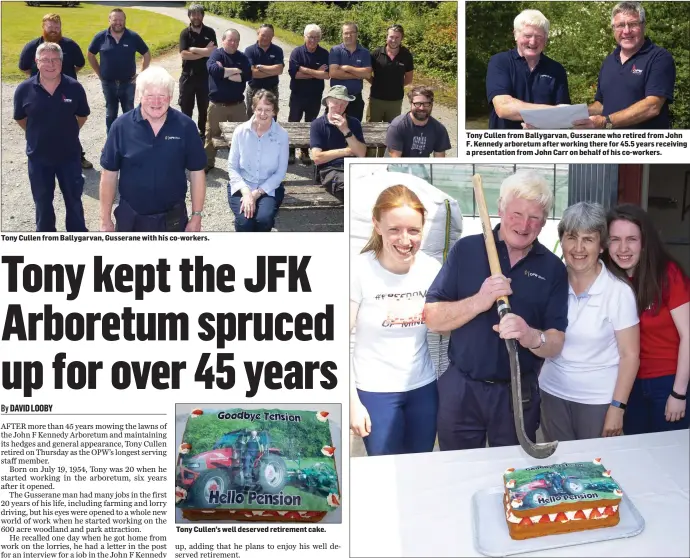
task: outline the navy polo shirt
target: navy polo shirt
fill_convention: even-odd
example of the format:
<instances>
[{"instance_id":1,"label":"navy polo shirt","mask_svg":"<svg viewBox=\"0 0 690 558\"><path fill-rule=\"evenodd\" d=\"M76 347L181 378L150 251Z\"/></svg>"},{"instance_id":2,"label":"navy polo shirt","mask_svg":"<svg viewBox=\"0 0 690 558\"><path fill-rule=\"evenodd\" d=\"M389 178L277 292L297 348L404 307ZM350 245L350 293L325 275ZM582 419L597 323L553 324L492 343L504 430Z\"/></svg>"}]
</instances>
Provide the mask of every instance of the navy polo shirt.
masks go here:
<instances>
[{"instance_id":1,"label":"navy polo shirt","mask_svg":"<svg viewBox=\"0 0 690 558\"><path fill-rule=\"evenodd\" d=\"M369 68L372 66L371 57L369 51L357 43L355 50L351 53L343 44L337 45L331 48L329 55L329 65L337 64L338 65L347 65L360 68ZM349 95L361 94L363 87L363 79L349 79L345 80L335 79L330 79L330 86L343 85L347 88Z\"/></svg>"},{"instance_id":2,"label":"navy polo shirt","mask_svg":"<svg viewBox=\"0 0 690 558\"><path fill-rule=\"evenodd\" d=\"M506 244L498 239L498 226L493 230L503 275L512 280L511 285L513 293L509 298L513 313L523 318L530 327L542 330L554 329L565 332L567 326L568 284L566 267L559 258L535 240L531 251L511 269ZM464 325L452 331L448 352L450 367L475 380L486 381L508 381L510 377L510 366L506 344L492 328L500 321L496 309L493 305L489 310L480 314ZM462 300L476 294L486 278L491 275L483 235L479 234L462 238L456 242L441 270L428 291L426 301L430 303ZM518 344L519 360L522 373L537 372L543 360Z\"/></svg>"},{"instance_id":3,"label":"navy polo shirt","mask_svg":"<svg viewBox=\"0 0 690 558\"><path fill-rule=\"evenodd\" d=\"M320 100L324 89L324 80L315 78L309 79L296 79L295 76L300 67L317 70L324 65L328 66L329 58L329 54L327 50L322 47L318 46L314 52L309 52L305 44L292 50L290 57L288 71L291 78L290 84L290 88L292 92L304 98Z\"/></svg>"},{"instance_id":4,"label":"navy polo shirt","mask_svg":"<svg viewBox=\"0 0 690 558\"><path fill-rule=\"evenodd\" d=\"M406 73L414 70L413 57L407 48L401 45L397 55L392 60L388 55L386 51L386 46L375 49L371 54L373 74L373 81L371 89L371 98L389 101L395 101L403 99L404 95L404 78Z\"/></svg>"},{"instance_id":5,"label":"navy polo shirt","mask_svg":"<svg viewBox=\"0 0 690 558\"><path fill-rule=\"evenodd\" d=\"M100 54L99 62L101 79L105 81L129 81L136 75L136 66L135 57L137 52L144 56L150 49L137 33L125 28L119 42L114 39L109 28L96 34L87 50L94 55Z\"/></svg>"},{"instance_id":6,"label":"navy polo shirt","mask_svg":"<svg viewBox=\"0 0 690 558\"><path fill-rule=\"evenodd\" d=\"M600 70L595 100L603 105L603 115L605 116L625 109L649 96L657 96L667 99L658 116L630 127L637 129L659 129L670 128L669 105L673 100L676 70L672 55L646 38L642 48L622 65L620 57L620 47L616 48L604 61Z\"/></svg>"},{"instance_id":7,"label":"navy polo shirt","mask_svg":"<svg viewBox=\"0 0 690 558\"><path fill-rule=\"evenodd\" d=\"M180 34L179 45L180 52L188 50L192 47L201 48L206 48L211 41L218 46L215 30L203 24L199 33L195 32L190 24L187 28L183 29ZM192 60L182 60L182 74L193 76L198 78L202 75L205 80L207 76L206 64L208 57Z\"/></svg>"},{"instance_id":8,"label":"navy polo shirt","mask_svg":"<svg viewBox=\"0 0 690 558\"><path fill-rule=\"evenodd\" d=\"M486 80L486 88L490 111L489 129L521 129L521 122L499 118L495 111L492 101L497 95L509 95L518 100L530 103L551 105L570 104L566 71L562 65L542 53L537 66L531 72L525 58L519 55L517 48L491 56L488 66Z\"/></svg>"},{"instance_id":9,"label":"navy polo shirt","mask_svg":"<svg viewBox=\"0 0 690 558\"><path fill-rule=\"evenodd\" d=\"M282 48L272 43L265 52L257 43L245 48L245 54L249 61L251 66L264 65L269 66L279 64L284 64L284 57ZM269 89L278 85L279 81L279 76L271 76L264 78L251 78L249 81L249 86L254 89Z\"/></svg>"},{"instance_id":10,"label":"navy polo shirt","mask_svg":"<svg viewBox=\"0 0 690 558\"><path fill-rule=\"evenodd\" d=\"M74 79L64 75L52 96L40 85L40 74L29 78L17 86L14 96L14 120L21 120L27 117L26 136L26 154L33 161L44 164L57 164L68 161L72 157L80 157L81 147L78 139L79 129L76 117L87 117L90 113L85 91L82 85Z\"/></svg>"},{"instance_id":11,"label":"navy polo shirt","mask_svg":"<svg viewBox=\"0 0 690 558\"><path fill-rule=\"evenodd\" d=\"M144 119L139 106L117 118L110 129L100 161L103 170L119 171L119 194L140 215L149 215L163 213L185 200L187 185L185 170L203 170L206 166L206 156L196 123L189 117L172 108L168 109L166 119L159 133L155 136L148 121Z\"/></svg>"},{"instance_id":12,"label":"navy polo shirt","mask_svg":"<svg viewBox=\"0 0 690 558\"><path fill-rule=\"evenodd\" d=\"M81 49L77 43L69 38L64 37L57 43L61 48L63 53L62 70L62 74L77 80L76 68L82 68L85 64L84 56ZM37 49L44 41L44 37L40 37L27 43L24 47L19 58L19 69L23 71L31 70L31 76L38 74L38 69L35 62L35 58Z\"/></svg>"},{"instance_id":13,"label":"navy polo shirt","mask_svg":"<svg viewBox=\"0 0 690 558\"><path fill-rule=\"evenodd\" d=\"M347 141L341 131L335 126L329 123L326 114L312 121L310 127L310 148L318 148L324 151L328 151L336 149L342 149L348 147ZM349 129L360 142L365 143L361 126L359 120L346 115ZM335 167L344 168L344 158L339 158L328 162L320 167L330 166Z\"/></svg>"},{"instance_id":14,"label":"navy polo shirt","mask_svg":"<svg viewBox=\"0 0 690 558\"><path fill-rule=\"evenodd\" d=\"M217 49L212 53L207 62L207 70L209 74L209 99L214 102L221 103L233 103L243 101L246 82L251 78L251 65L247 56L238 50L233 54L229 54L222 47ZM224 78L224 68L241 68L242 82L235 82ZM221 61L223 68L219 67L216 62Z\"/></svg>"}]
</instances>

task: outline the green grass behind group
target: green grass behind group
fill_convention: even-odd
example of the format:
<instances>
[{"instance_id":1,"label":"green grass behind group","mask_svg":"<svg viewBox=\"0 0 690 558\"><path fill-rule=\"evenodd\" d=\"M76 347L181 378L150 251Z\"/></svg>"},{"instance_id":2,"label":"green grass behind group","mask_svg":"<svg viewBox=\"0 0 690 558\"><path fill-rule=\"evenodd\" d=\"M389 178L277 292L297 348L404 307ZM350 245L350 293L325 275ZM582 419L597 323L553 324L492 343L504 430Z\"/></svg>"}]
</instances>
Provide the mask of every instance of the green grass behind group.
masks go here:
<instances>
[{"instance_id":1,"label":"green grass behind group","mask_svg":"<svg viewBox=\"0 0 690 558\"><path fill-rule=\"evenodd\" d=\"M1 74L3 82L16 82L25 79L25 74L18 69L19 56L25 44L41 35L41 24L43 16L49 13L57 13L62 18L62 34L77 42L86 58L88 47L95 34L108 27L108 16L113 7L82 2L78 7L70 8L45 5L30 7L23 2L1 2L2 36L2 61ZM147 44L153 56L178 45L180 32L184 24L174 18L142 10L126 8L127 27L137 32ZM87 60L83 73L92 72Z\"/></svg>"}]
</instances>

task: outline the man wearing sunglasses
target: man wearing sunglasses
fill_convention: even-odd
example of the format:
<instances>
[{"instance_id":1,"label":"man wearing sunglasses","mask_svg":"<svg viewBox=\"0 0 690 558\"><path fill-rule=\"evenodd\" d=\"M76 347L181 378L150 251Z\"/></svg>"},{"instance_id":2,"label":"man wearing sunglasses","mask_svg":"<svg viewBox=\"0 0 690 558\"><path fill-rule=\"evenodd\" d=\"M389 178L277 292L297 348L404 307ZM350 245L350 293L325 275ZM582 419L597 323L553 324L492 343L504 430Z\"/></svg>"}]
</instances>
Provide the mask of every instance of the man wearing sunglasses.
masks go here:
<instances>
[{"instance_id":1,"label":"man wearing sunglasses","mask_svg":"<svg viewBox=\"0 0 690 558\"><path fill-rule=\"evenodd\" d=\"M637 2L621 2L613 8L611 25L618 46L604 61L600 70L595 102L588 107L590 118L574 122L576 128L602 128L667 129L671 127L669 105L673 100L676 72L674 60L671 54L645 37L645 9Z\"/></svg>"},{"instance_id":2,"label":"man wearing sunglasses","mask_svg":"<svg viewBox=\"0 0 690 558\"><path fill-rule=\"evenodd\" d=\"M407 113L394 118L387 131L386 142L388 152L391 157L428 157L433 153L434 157L445 157L445 151L452 148L447 130L440 122L431 116L433 106L434 94L432 90L425 86L416 86L408 94L411 110Z\"/></svg>"}]
</instances>

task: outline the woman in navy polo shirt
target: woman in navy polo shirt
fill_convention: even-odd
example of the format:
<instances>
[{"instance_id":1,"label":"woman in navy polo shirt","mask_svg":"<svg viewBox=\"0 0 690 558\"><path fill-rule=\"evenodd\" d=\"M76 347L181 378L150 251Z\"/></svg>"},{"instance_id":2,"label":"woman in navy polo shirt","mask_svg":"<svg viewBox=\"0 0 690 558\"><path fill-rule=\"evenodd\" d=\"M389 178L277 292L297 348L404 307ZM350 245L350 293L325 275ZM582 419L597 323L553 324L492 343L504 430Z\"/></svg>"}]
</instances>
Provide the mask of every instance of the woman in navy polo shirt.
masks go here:
<instances>
[{"instance_id":1,"label":"woman in navy polo shirt","mask_svg":"<svg viewBox=\"0 0 690 558\"><path fill-rule=\"evenodd\" d=\"M373 209L373 231L367 244L353 262L351 273L350 326L356 327L352 366L354 380L350 400L350 419L352 431L363 438L368 455L384 455L432 451L435 443L438 398L436 374L427 344L427 329L423 317L426 293L441 267L440 263L420 250L426 210L416 194L403 185L388 187L379 196Z\"/></svg>"},{"instance_id":2,"label":"woman in navy polo shirt","mask_svg":"<svg viewBox=\"0 0 690 558\"><path fill-rule=\"evenodd\" d=\"M648 214L640 207L630 204L623 204L612 209L607 216L610 239L608 255L613 264L626 273L635 292L640 320L640 367L629 398L622 429L626 435L688 428L690 421L686 409L686 397L690 372L690 280L680 265L665 248Z\"/></svg>"},{"instance_id":3,"label":"woman in navy polo shirt","mask_svg":"<svg viewBox=\"0 0 690 558\"><path fill-rule=\"evenodd\" d=\"M261 89L253 97L252 104L254 113L250 120L239 125L234 131L228 161L229 169L228 198L230 207L235 217L235 231L240 232L270 232L274 226L275 218L284 196L284 188L281 183L287 171L289 142L287 132L274 119L278 113L278 99L272 92Z\"/></svg>"}]
</instances>

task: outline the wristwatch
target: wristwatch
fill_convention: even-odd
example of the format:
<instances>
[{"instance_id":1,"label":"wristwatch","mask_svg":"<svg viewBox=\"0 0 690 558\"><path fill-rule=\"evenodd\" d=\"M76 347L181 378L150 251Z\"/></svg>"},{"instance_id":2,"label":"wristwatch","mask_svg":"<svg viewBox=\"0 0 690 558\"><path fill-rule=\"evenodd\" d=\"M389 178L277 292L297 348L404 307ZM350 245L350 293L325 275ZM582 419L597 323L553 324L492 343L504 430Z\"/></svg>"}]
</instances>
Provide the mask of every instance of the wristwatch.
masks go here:
<instances>
[{"instance_id":1,"label":"wristwatch","mask_svg":"<svg viewBox=\"0 0 690 558\"><path fill-rule=\"evenodd\" d=\"M621 402L616 400L612 400L610 405L614 407L621 408L619 409L624 410L627 408L627 404Z\"/></svg>"},{"instance_id":2,"label":"wristwatch","mask_svg":"<svg viewBox=\"0 0 690 558\"><path fill-rule=\"evenodd\" d=\"M614 127L609 115L608 115L606 116L605 117L605 129L613 129L613 127Z\"/></svg>"},{"instance_id":3,"label":"wristwatch","mask_svg":"<svg viewBox=\"0 0 690 558\"><path fill-rule=\"evenodd\" d=\"M353 136L353 133L350 129L347 134L344 135L344 138L347 139Z\"/></svg>"},{"instance_id":4,"label":"wristwatch","mask_svg":"<svg viewBox=\"0 0 690 558\"><path fill-rule=\"evenodd\" d=\"M539 345L535 346L536 347L531 347L531 350L537 350L541 348L546 342L546 338L544 332L539 330L538 329L539 337L539 341L540 339Z\"/></svg>"},{"instance_id":5,"label":"wristwatch","mask_svg":"<svg viewBox=\"0 0 690 558\"><path fill-rule=\"evenodd\" d=\"M201 211L193 211L191 214L191 216L196 216L203 217L203 212Z\"/></svg>"}]
</instances>

